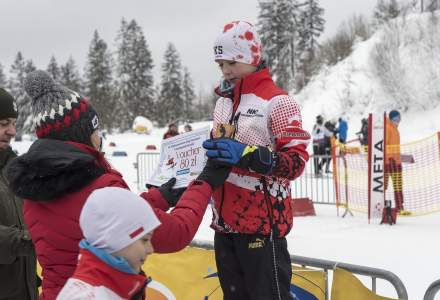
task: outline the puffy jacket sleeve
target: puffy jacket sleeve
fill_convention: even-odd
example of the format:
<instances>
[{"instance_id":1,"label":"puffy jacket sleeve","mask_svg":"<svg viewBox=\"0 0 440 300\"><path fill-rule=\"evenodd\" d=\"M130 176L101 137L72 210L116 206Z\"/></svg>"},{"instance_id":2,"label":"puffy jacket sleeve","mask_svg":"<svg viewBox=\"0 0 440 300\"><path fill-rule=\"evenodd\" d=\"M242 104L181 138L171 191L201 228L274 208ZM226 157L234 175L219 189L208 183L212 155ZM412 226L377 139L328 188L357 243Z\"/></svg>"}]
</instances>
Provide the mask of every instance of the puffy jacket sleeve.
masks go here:
<instances>
[{"instance_id":1,"label":"puffy jacket sleeve","mask_svg":"<svg viewBox=\"0 0 440 300\"><path fill-rule=\"evenodd\" d=\"M274 170L272 171L272 175L292 180L300 176L304 170L305 164L309 158L308 152L306 150L307 146L310 141L310 134L302 128L302 120L299 107L295 100L287 95L281 95L273 98L269 120L269 126L274 139L276 163Z\"/></svg>"},{"instance_id":2,"label":"puffy jacket sleeve","mask_svg":"<svg viewBox=\"0 0 440 300\"><path fill-rule=\"evenodd\" d=\"M155 252L160 253L170 253L179 251L186 247L191 242L195 235L202 220L209 201L212 194L212 189L206 182L198 181L194 181L182 195L175 208L169 214L159 207L154 207L155 212L162 224L154 231L152 242ZM155 202L148 201L150 204ZM157 191L159 195L161 194Z\"/></svg>"},{"instance_id":3,"label":"puffy jacket sleeve","mask_svg":"<svg viewBox=\"0 0 440 300\"><path fill-rule=\"evenodd\" d=\"M147 191L149 192L143 192L140 196L144 198L153 208L161 210L165 212L169 209L169 206L167 202L162 196L158 189L156 188L152 188Z\"/></svg>"},{"instance_id":4,"label":"puffy jacket sleeve","mask_svg":"<svg viewBox=\"0 0 440 300\"><path fill-rule=\"evenodd\" d=\"M25 235L29 236L26 230L21 230L14 226L6 226L0 225L0 264L9 264L13 262L19 256L25 256L33 254L33 246L32 242L29 238L25 239Z\"/></svg>"}]
</instances>

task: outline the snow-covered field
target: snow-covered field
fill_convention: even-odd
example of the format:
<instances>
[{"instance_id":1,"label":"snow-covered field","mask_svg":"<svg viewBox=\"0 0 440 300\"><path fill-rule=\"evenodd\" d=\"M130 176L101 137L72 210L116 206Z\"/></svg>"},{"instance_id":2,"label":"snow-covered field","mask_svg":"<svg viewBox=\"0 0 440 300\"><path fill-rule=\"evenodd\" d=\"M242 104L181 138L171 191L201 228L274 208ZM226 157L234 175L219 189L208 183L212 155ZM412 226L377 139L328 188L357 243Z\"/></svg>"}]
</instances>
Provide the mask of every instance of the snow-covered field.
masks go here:
<instances>
[{"instance_id":1,"label":"snow-covered field","mask_svg":"<svg viewBox=\"0 0 440 300\"><path fill-rule=\"evenodd\" d=\"M349 216L345 218L337 217L334 205L317 205L315 208L317 212L317 217L299 217L294 219L294 228L288 236L290 254L323 259L327 259L389 270L397 275L402 280L408 291L409 299L422 299L425 292L430 283L440 278L440 213L421 217L400 217L396 226L368 224L365 214L355 213L354 217ZM132 133L109 135L104 142L104 148L113 166L123 174L125 179L133 190L137 190L136 171L133 164L136 160L137 152L145 152L146 145L156 145L158 149L165 129L156 129L149 135L143 135ZM207 209L203 222L196 235L197 240L213 241L213 232L209 227L212 213ZM378 292L384 296L396 297L393 287L382 280L378 280ZM30 141L14 142L12 147L22 153L28 150ZM127 151L128 157L112 157L111 153L116 150ZM193 128L205 127L207 122L194 124ZM372 282L365 278L364 283L370 288ZM108 147L109 142L115 142L117 147Z\"/></svg>"}]
</instances>

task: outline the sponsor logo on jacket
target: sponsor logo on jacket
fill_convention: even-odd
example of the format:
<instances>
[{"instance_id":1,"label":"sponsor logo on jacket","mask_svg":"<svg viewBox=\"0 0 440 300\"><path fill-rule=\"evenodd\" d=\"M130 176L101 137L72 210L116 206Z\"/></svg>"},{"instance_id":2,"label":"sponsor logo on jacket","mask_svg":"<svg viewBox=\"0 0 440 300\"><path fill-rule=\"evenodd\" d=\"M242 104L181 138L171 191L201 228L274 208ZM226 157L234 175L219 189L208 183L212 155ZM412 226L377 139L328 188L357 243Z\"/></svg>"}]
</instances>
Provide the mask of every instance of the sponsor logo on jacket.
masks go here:
<instances>
[{"instance_id":1,"label":"sponsor logo on jacket","mask_svg":"<svg viewBox=\"0 0 440 300\"><path fill-rule=\"evenodd\" d=\"M252 117L264 117L263 114L259 113L259 110L258 109L250 108L244 113L241 113L241 116Z\"/></svg>"}]
</instances>

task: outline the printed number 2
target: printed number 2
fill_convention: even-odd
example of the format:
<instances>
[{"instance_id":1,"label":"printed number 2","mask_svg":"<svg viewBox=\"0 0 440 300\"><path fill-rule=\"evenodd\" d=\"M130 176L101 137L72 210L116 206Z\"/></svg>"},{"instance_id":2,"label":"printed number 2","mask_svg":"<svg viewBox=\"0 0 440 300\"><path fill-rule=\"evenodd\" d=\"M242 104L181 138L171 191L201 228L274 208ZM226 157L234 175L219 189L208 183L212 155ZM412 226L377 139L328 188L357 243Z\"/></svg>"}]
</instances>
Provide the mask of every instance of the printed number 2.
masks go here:
<instances>
[{"instance_id":1,"label":"printed number 2","mask_svg":"<svg viewBox=\"0 0 440 300\"><path fill-rule=\"evenodd\" d=\"M219 54L223 54L222 46L215 46L214 49L214 51L216 55Z\"/></svg>"}]
</instances>

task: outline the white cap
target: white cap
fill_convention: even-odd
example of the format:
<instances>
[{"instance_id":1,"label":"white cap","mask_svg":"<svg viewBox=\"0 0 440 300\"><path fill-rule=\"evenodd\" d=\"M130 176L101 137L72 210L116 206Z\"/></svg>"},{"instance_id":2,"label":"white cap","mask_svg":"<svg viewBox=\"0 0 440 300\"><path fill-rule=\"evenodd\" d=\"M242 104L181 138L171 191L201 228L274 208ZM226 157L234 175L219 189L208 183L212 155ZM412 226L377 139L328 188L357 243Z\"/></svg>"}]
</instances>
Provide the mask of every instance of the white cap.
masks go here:
<instances>
[{"instance_id":1,"label":"white cap","mask_svg":"<svg viewBox=\"0 0 440 300\"><path fill-rule=\"evenodd\" d=\"M223 27L223 32L219 35L214 44L215 61L220 59L240 62L257 66L261 62L262 50L261 42L256 29L252 24L244 21L234 21L227 24Z\"/></svg>"},{"instance_id":2,"label":"white cap","mask_svg":"<svg viewBox=\"0 0 440 300\"><path fill-rule=\"evenodd\" d=\"M138 240L153 230L161 224L151 207L145 199L126 189L115 187L105 187L107 188L98 189L91 193L82 209L79 220L82 231L85 238L92 246L106 251L111 254L122 249Z\"/></svg>"}]
</instances>

